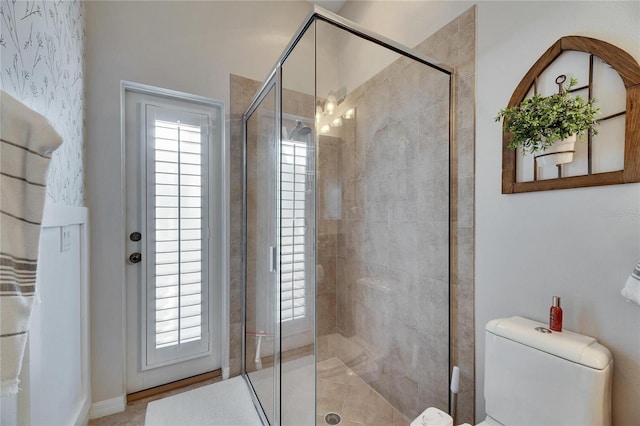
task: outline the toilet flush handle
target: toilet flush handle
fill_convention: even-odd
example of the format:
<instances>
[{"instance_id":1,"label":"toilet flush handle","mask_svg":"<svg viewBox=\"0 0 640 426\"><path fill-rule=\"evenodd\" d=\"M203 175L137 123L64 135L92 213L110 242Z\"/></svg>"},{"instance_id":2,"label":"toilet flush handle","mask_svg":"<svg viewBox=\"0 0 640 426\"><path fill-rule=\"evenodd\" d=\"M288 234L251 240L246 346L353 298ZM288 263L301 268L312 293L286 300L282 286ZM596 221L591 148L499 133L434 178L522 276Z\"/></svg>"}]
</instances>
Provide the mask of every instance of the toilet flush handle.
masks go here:
<instances>
[{"instance_id":1,"label":"toilet flush handle","mask_svg":"<svg viewBox=\"0 0 640 426\"><path fill-rule=\"evenodd\" d=\"M459 391L459 382L460 370L458 366L454 366L452 372L451 385L450 389L452 393L457 394Z\"/></svg>"},{"instance_id":2,"label":"toilet flush handle","mask_svg":"<svg viewBox=\"0 0 640 426\"><path fill-rule=\"evenodd\" d=\"M452 372L450 389L452 394L451 403L451 410L450 414L453 419L453 424L457 426L457 395L459 391L459 381L460 371L458 366L454 366Z\"/></svg>"}]
</instances>

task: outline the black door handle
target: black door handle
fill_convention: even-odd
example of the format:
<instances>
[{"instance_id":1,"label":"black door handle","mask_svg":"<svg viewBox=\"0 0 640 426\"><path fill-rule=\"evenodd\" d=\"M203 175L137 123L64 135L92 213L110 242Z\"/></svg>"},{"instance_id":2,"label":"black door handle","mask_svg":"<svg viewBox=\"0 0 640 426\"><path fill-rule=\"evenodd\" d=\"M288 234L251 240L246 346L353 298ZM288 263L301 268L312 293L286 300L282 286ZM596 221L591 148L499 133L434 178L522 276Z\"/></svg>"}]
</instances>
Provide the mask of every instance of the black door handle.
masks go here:
<instances>
[{"instance_id":1,"label":"black door handle","mask_svg":"<svg viewBox=\"0 0 640 426\"><path fill-rule=\"evenodd\" d=\"M129 257L130 262L136 264L134 263L138 263L141 261L142 257L141 253L137 252L133 252Z\"/></svg>"}]
</instances>

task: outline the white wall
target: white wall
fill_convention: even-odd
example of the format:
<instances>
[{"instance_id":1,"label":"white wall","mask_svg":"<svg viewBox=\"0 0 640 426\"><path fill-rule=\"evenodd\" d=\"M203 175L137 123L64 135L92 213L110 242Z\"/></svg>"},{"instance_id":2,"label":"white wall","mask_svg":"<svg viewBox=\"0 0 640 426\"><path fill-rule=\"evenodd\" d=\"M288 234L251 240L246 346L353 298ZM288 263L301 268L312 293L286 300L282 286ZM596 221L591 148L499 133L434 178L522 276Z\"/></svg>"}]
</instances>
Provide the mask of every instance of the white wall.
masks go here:
<instances>
[{"instance_id":1,"label":"white wall","mask_svg":"<svg viewBox=\"0 0 640 426\"><path fill-rule=\"evenodd\" d=\"M612 350L615 361L613 406L615 424L634 424L640 414L640 325L640 308L624 302L619 293L628 275L640 256L640 184L635 184L501 196L501 126L492 120L499 109L506 105L514 89L529 68L547 48L561 36L577 34L599 38L617 45L640 61L639 2L503 2L482 2L478 3L477 43L476 166L476 262L476 413L478 421L484 417L483 381L484 377L484 326L489 319L502 316L521 315L546 322L552 295L562 296L565 313L565 327L597 338ZM411 47L424 39L470 6L468 2L395 2L348 2L339 14Z\"/></svg>"},{"instance_id":2,"label":"white wall","mask_svg":"<svg viewBox=\"0 0 640 426\"><path fill-rule=\"evenodd\" d=\"M94 231L92 238L92 255L95 260L92 269L92 386L94 402L118 400L125 392L124 373L124 251L122 157L120 130L120 80L127 80L223 100L229 113L229 74L234 73L258 80L265 78L311 8L308 2L203 2L93 1L86 3L87 15L87 194Z\"/></svg>"},{"instance_id":3,"label":"white wall","mask_svg":"<svg viewBox=\"0 0 640 426\"><path fill-rule=\"evenodd\" d=\"M39 252L48 254L40 256L38 267L38 291L40 300L34 306L29 337L29 381L27 390L30 395L30 417L28 422L19 422L19 424L38 425L82 425L86 420L90 403L88 321L88 268L87 209L80 207L49 207L45 209ZM66 244L61 244L61 233L64 228L69 234Z\"/></svg>"},{"instance_id":4,"label":"white wall","mask_svg":"<svg viewBox=\"0 0 640 426\"><path fill-rule=\"evenodd\" d=\"M613 398L614 422L619 425L634 424L640 415L640 307L625 303L619 293L625 281L640 256L640 184L634 184L523 194L501 195L501 126L492 120L499 109L506 105L514 89L529 68L551 44L563 35L581 35L602 39L618 46L640 61L640 2L554 2L551 8L548 3L520 2L481 2L478 9L476 172L476 312L477 417L484 416L483 384L484 374L484 326L490 318L519 315L546 322L552 295L557 295L563 298L564 327L595 337L612 351L615 360Z\"/></svg>"},{"instance_id":5,"label":"white wall","mask_svg":"<svg viewBox=\"0 0 640 426\"><path fill-rule=\"evenodd\" d=\"M87 209L83 207L47 205L44 212L41 233L37 277L37 298L32 310L27 348L20 377L20 393L2 398L0 409L0 425L80 425L85 423L90 405L88 313L88 268ZM68 244L61 245L61 230L63 226L69 233Z\"/></svg>"},{"instance_id":6,"label":"white wall","mask_svg":"<svg viewBox=\"0 0 640 426\"><path fill-rule=\"evenodd\" d=\"M455 18L475 3L471 1L347 1L344 7L339 11L340 15L384 36L410 47L415 46L437 31L444 25Z\"/></svg>"},{"instance_id":7,"label":"white wall","mask_svg":"<svg viewBox=\"0 0 640 426\"><path fill-rule=\"evenodd\" d=\"M76 414L78 401L83 398L82 379L83 371L75 366L82 365L82 330L80 298L82 280L81 271L75 264L80 257L80 227L76 225L69 225L70 241L69 247L65 252L61 251L60 236L61 226L43 228L41 236L41 250L49 252L50 256L41 258L39 272L48 276L61 278L58 282L51 280L41 280L39 288L39 303L34 306L30 332L30 363L31 425L66 424ZM57 392L51 392L50 388L57 388Z\"/></svg>"},{"instance_id":8,"label":"white wall","mask_svg":"<svg viewBox=\"0 0 640 426\"><path fill-rule=\"evenodd\" d=\"M390 39L410 47L416 46L469 8L474 3L469 1L347 1L338 14ZM366 42L349 34L343 34L339 51L340 81L346 85L346 92L352 90L370 78L399 57L396 53L384 49L372 43Z\"/></svg>"}]
</instances>

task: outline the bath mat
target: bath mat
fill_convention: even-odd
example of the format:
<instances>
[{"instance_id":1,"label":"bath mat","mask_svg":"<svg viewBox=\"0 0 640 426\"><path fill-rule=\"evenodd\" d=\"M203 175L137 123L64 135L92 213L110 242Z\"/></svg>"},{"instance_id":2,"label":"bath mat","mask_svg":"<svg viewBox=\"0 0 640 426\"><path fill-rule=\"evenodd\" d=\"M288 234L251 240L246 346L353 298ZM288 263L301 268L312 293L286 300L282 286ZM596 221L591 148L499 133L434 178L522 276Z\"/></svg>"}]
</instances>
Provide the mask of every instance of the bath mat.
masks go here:
<instances>
[{"instance_id":1,"label":"bath mat","mask_svg":"<svg viewBox=\"0 0 640 426\"><path fill-rule=\"evenodd\" d=\"M231 379L151 402L147 406L145 421L145 426L258 426L262 424L253 404L250 393L246 383L242 377L236 377Z\"/></svg>"}]
</instances>

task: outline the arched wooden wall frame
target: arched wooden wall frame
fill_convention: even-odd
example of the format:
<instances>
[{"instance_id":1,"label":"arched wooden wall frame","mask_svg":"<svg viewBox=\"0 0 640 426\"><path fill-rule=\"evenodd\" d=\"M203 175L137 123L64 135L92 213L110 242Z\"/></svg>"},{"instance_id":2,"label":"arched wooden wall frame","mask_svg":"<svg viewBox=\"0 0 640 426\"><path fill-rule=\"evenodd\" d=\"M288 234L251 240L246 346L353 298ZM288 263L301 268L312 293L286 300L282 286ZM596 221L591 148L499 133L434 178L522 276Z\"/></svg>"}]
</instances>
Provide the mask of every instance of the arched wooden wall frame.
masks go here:
<instances>
[{"instance_id":1,"label":"arched wooden wall frame","mask_svg":"<svg viewBox=\"0 0 640 426\"><path fill-rule=\"evenodd\" d=\"M508 107L520 104L526 97L536 78L557 58L565 51L577 51L593 54L608 63L621 77L626 89L626 109L625 132L624 165L623 170L580 176L576 176L527 182L516 182L516 152L508 148L510 140L508 133L503 130L502 194L507 194L617 184L640 182L640 66L633 57L621 49L609 43L592 38L577 36L566 36L555 42L528 71L515 90L509 102Z\"/></svg>"}]
</instances>

